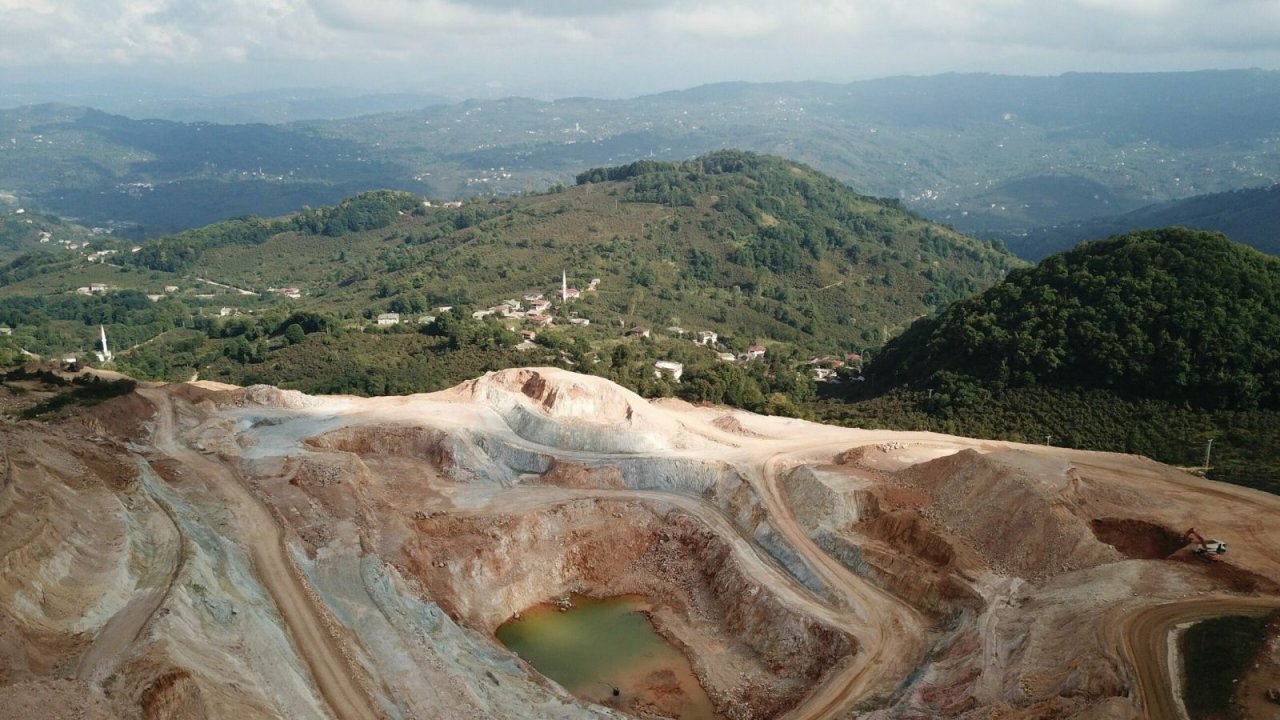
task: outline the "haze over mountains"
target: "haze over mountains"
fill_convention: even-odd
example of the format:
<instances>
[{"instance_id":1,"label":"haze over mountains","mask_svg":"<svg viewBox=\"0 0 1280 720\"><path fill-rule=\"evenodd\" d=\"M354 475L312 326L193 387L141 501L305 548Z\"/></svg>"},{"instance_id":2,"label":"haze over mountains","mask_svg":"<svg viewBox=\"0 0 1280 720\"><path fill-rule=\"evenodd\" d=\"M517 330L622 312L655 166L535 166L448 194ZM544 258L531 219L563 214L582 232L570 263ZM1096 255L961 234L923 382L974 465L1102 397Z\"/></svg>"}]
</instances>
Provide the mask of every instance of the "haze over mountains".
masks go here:
<instances>
[{"instance_id":1,"label":"haze over mountains","mask_svg":"<svg viewBox=\"0 0 1280 720\"><path fill-rule=\"evenodd\" d=\"M953 75L896 78L850 83L726 83L626 100L568 99L550 102L514 98L456 104L337 120L302 121L276 126L226 126L132 119L67 107L45 106L0 111L0 191L21 202L94 224L116 221L141 225L149 233L187 228L239 213L278 214L305 204L331 203L360 189L399 188L443 198L544 189L590 168L642 159L684 159L714 149L731 147L779 154L831 174L863 194L899 198L929 217L968 232L1009 233L1126 212L1147 205L1206 193L1269 185L1280 179L1280 72L1245 70L1154 74L1069 74L1056 77Z\"/></svg>"}]
</instances>

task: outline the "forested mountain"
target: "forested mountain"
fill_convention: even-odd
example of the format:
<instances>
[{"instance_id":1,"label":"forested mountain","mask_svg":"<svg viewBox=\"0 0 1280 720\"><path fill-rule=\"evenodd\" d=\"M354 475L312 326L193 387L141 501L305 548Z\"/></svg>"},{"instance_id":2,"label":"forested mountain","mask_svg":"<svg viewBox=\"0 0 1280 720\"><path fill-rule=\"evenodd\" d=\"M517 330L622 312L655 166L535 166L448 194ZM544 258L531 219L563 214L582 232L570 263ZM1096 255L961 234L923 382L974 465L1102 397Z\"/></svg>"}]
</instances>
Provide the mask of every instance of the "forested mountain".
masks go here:
<instances>
[{"instance_id":1,"label":"forested mountain","mask_svg":"<svg viewBox=\"0 0 1280 720\"><path fill-rule=\"evenodd\" d=\"M275 215L304 204L329 204L362 190L394 187L445 199L543 190L593 167L650 159L681 160L729 146L791 157L873 196L898 198L914 209L966 232L1002 233L1126 212L1151 203L1280 181L1280 73L1259 70L1129 75L1071 74L1051 78L972 75L897 78L851 83L728 83L625 100L568 99L549 102L517 98L459 103L350 119L276 125L222 125L133 120L79 108L40 106L0 112L0 195L96 225L117 221L139 224L152 235L241 214Z\"/></svg>"},{"instance_id":2,"label":"forested mountain","mask_svg":"<svg viewBox=\"0 0 1280 720\"><path fill-rule=\"evenodd\" d=\"M1088 242L1071 251L1049 257L1033 268L1013 271L1004 281L975 297L952 305L940 317L921 320L885 347L872 368L881 382L931 388L940 394L940 402L965 402L1009 388L1046 387L1104 389L1123 396L1155 398L1220 409L1280 408L1280 261L1213 233L1175 228L1137 232L1102 242Z\"/></svg>"},{"instance_id":3,"label":"forested mountain","mask_svg":"<svg viewBox=\"0 0 1280 720\"><path fill-rule=\"evenodd\" d=\"M1020 257L1034 262L1050 254L1071 248L1083 240L1101 238L1136 230L1175 226L1222 232L1231 239L1272 255L1280 255L1280 184L1268 187L1246 189L1197 196L1174 202L1148 206L1125 214L1041 228L1001 237L1007 247Z\"/></svg>"}]
</instances>

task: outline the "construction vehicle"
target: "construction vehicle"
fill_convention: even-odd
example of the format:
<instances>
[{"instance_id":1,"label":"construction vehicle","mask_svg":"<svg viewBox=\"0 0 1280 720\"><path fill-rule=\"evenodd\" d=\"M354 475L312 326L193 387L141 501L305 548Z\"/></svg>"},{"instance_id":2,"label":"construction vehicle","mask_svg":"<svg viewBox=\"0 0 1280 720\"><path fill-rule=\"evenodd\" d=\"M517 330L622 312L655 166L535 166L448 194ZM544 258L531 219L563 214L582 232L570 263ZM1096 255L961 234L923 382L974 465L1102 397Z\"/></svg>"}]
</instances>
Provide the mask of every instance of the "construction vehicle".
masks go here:
<instances>
[{"instance_id":1,"label":"construction vehicle","mask_svg":"<svg viewBox=\"0 0 1280 720\"><path fill-rule=\"evenodd\" d=\"M1192 551L1196 554L1208 560L1217 561L1221 558L1217 557L1227 552L1227 548L1226 543L1218 540L1207 540L1193 528L1189 528L1183 535L1183 539L1184 543L1196 543L1197 547Z\"/></svg>"}]
</instances>

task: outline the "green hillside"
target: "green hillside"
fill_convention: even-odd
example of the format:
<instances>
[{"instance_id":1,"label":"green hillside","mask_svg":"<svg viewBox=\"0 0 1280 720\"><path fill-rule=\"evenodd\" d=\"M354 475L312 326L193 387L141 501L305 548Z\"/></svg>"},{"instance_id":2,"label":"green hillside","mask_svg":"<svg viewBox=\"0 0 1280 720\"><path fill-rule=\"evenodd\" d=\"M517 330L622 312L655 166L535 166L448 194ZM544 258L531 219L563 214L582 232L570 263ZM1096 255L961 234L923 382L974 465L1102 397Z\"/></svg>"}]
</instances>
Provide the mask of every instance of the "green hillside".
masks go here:
<instances>
[{"instance_id":1,"label":"green hillside","mask_svg":"<svg viewBox=\"0 0 1280 720\"><path fill-rule=\"evenodd\" d=\"M577 185L525 196L439 205L402 191L379 191L357 195L337 205L270 219L241 217L144 243L109 266L70 257L58 263L21 256L0 285L0 320L15 328L10 345L43 354L91 349L101 317L126 348L115 361L142 376L188 377L195 371L234 381L259 380L318 390L374 393L429 389L462 372L533 361L599 365L635 385L651 374L654 359L669 358L711 367L718 352L742 353L753 344L767 345L771 359L845 353L880 344L914 320L998 281L1017 261L1002 250L926 221L890 201L861 196L813 169L778 158L726 150L686 162L646 162L585 172ZM472 319L473 313L536 294L554 301L550 331L522 317ZM74 293L92 270L113 292L89 297ZM537 331L542 350L514 356L519 330ZM566 308L555 298L563 271L580 294ZM401 326L373 330L376 314L401 313ZM333 364L316 367L310 360L330 352L345 365L336 382ZM691 340L704 329L718 334L719 347L698 347ZM637 344L623 334L639 325L652 336ZM303 325L302 337L283 341L291 324ZM439 323L418 324L421 316L443 316ZM299 298L283 297L280 288L297 288ZM783 385L808 372L794 367ZM142 300L117 303L126 290ZM436 307L453 306L446 318Z\"/></svg>"},{"instance_id":2,"label":"green hillside","mask_svg":"<svg viewBox=\"0 0 1280 720\"><path fill-rule=\"evenodd\" d=\"M1012 256L906 212L895 203L861 196L812 169L777 158L725 150L684 163L648 162L584 173L577 186L517 198L476 200L459 207L426 207L408 194L378 193L359 196L331 210L315 210L278 220L237 219L146 244L130 261L148 269L193 273L254 290L296 285L310 297L302 305L339 316L362 317L378 312L424 313L439 305L454 305L471 312L535 292L551 297L565 271L571 284L584 290L572 310L600 325L616 320L662 328L673 326L832 351L880 343L914 319L995 282L1012 266ZM596 291L585 291L592 279L599 279Z\"/></svg>"},{"instance_id":3,"label":"green hillside","mask_svg":"<svg viewBox=\"0 0 1280 720\"><path fill-rule=\"evenodd\" d=\"M946 401L962 401L1003 389L1038 386L1105 389L1124 396L1155 398L1218 409L1280 408L1280 261L1211 233L1173 228L1137 232L1107 241L1086 243L1074 250L1048 258L1032 269L1013 271L1002 283L971 299L953 305L939 317L922 320L887 345L872 369L882 382L932 388Z\"/></svg>"}]
</instances>

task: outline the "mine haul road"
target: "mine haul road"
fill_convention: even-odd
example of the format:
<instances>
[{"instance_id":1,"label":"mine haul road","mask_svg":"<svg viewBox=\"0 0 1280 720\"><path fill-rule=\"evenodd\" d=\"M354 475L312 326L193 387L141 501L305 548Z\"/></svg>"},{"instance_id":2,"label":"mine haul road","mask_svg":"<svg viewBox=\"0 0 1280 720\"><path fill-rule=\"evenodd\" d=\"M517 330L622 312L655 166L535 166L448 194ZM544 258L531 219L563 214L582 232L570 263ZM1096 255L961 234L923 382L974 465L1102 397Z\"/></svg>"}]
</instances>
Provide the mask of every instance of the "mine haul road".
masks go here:
<instances>
[{"instance_id":1,"label":"mine haul road","mask_svg":"<svg viewBox=\"0 0 1280 720\"><path fill-rule=\"evenodd\" d=\"M370 694L357 678L361 677L358 668L347 660L322 613L313 601L288 554L281 524L227 467L187 447L178 436L177 411L166 390L162 388L138 390L156 409L153 445L160 452L186 467L231 509L239 539L249 554L258 576L276 605L299 655L310 671L315 686L338 720L374 720L384 717L375 707Z\"/></svg>"},{"instance_id":2,"label":"mine haul road","mask_svg":"<svg viewBox=\"0 0 1280 720\"><path fill-rule=\"evenodd\" d=\"M1144 711L1148 718L1186 718L1179 685L1180 669L1169 664L1179 656L1170 650L1171 635L1179 625L1230 615L1260 616L1280 607L1280 601L1274 598L1250 598L1226 596L1208 596L1197 599L1164 604L1144 609L1124 617L1120 631L1121 651L1134 670Z\"/></svg>"}]
</instances>

